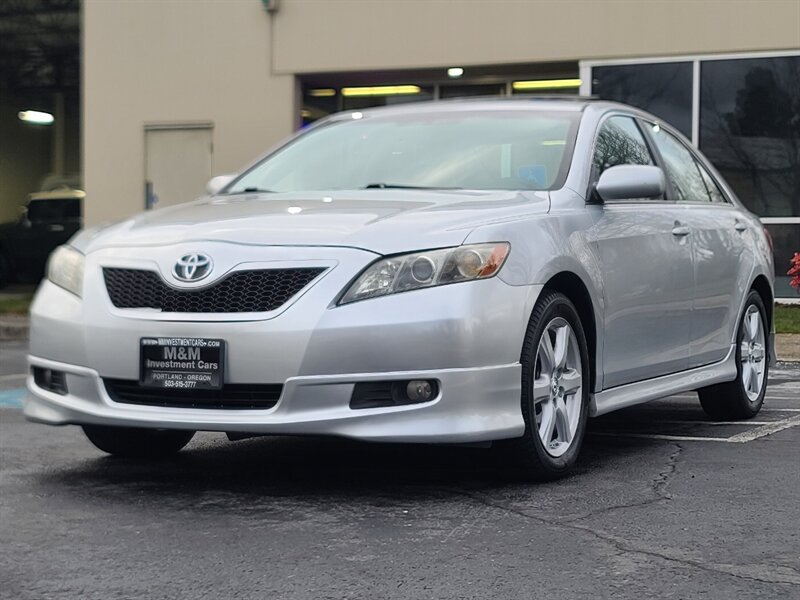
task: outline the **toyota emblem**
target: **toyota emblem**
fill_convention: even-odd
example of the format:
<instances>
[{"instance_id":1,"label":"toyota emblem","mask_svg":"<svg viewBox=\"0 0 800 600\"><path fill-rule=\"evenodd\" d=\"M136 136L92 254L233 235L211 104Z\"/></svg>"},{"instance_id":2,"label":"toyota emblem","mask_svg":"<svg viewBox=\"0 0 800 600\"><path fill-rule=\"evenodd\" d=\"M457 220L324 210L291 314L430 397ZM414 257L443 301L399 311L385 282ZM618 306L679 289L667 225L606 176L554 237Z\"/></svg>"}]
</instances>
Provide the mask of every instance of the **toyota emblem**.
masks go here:
<instances>
[{"instance_id":1,"label":"toyota emblem","mask_svg":"<svg viewBox=\"0 0 800 600\"><path fill-rule=\"evenodd\" d=\"M191 253L180 257L173 268L173 274L178 280L186 282L193 282L202 280L209 275L213 267L212 261L210 257L201 253Z\"/></svg>"}]
</instances>

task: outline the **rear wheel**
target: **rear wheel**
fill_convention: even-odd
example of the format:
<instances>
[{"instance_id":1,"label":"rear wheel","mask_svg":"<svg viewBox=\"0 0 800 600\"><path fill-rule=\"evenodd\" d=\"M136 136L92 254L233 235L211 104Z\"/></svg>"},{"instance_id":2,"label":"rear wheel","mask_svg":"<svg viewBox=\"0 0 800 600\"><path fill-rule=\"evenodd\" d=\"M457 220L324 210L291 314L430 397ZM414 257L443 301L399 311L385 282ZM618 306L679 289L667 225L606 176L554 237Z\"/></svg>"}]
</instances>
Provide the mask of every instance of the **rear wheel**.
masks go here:
<instances>
[{"instance_id":1,"label":"rear wheel","mask_svg":"<svg viewBox=\"0 0 800 600\"><path fill-rule=\"evenodd\" d=\"M88 439L99 449L115 456L131 458L147 458L151 459L162 458L173 455L187 445L194 435L195 431L147 429L89 425L84 425L83 430Z\"/></svg>"},{"instance_id":2,"label":"rear wheel","mask_svg":"<svg viewBox=\"0 0 800 600\"><path fill-rule=\"evenodd\" d=\"M759 293L751 291L747 299L744 311L737 330L736 349L737 376L736 380L697 390L703 410L711 417L720 420L734 420L751 418L758 413L763 403L768 379L768 324L765 307Z\"/></svg>"},{"instance_id":3,"label":"rear wheel","mask_svg":"<svg viewBox=\"0 0 800 600\"><path fill-rule=\"evenodd\" d=\"M525 436L505 443L511 454L508 458L517 472L525 477L540 480L556 479L569 473L575 464L583 441L588 414L589 374L588 352L583 328L577 312L571 301L561 293L546 291L536 304L528 326L522 353L522 409L525 426Z\"/></svg>"}]
</instances>

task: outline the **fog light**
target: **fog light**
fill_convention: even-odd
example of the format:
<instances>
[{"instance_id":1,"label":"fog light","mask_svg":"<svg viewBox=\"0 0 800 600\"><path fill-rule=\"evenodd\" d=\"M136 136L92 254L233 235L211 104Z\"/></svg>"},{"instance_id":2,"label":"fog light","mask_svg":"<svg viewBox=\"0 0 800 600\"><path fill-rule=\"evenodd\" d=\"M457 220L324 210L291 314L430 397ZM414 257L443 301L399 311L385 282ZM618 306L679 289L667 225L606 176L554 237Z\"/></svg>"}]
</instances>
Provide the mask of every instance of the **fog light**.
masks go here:
<instances>
[{"instance_id":1,"label":"fog light","mask_svg":"<svg viewBox=\"0 0 800 600\"><path fill-rule=\"evenodd\" d=\"M409 400L416 402L422 402L430 400L433 395L433 389L429 381L423 380L413 380L408 383L406 391Z\"/></svg>"},{"instance_id":2,"label":"fog light","mask_svg":"<svg viewBox=\"0 0 800 600\"><path fill-rule=\"evenodd\" d=\"M66 374L62 371L47 369L39 367L33 367L33 375L36 385L46 390L57 394L64 395L68 393L66 382Z\"/></svg>"}]
</instances>

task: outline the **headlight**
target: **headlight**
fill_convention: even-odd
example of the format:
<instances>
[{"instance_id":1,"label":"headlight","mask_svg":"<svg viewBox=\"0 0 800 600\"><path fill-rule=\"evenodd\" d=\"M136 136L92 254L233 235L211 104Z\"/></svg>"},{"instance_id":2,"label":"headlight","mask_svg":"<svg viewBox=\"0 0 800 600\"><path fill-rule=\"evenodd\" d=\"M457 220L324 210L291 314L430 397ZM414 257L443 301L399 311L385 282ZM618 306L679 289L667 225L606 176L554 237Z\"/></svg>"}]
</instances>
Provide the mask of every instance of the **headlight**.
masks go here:
<instances>
[{"instance_id":1,"label":"headlight","mask_svg":"<svg viewBox=\"0 0 800 600\"><path fill-rule=\"evenodd\" d=\"M510 245L505 242L469 245L452 248L400 255L382 259L366 268L339 300L339 305L361 300L411 290L492 277L499 271L508 256Z\"/></svg>"},{"instance_id":2,"label":"headlight","mask_svg":"<svg viewBox=\"0 0 800 600\"><path fill-rule=\"evenodd\" d=\"M80 297L82 296L83 279L85 258L83 254L69 246L59 246L52 254L49 259L48 266L48 279L53 283Z\"/></svg>"}]
</instances>

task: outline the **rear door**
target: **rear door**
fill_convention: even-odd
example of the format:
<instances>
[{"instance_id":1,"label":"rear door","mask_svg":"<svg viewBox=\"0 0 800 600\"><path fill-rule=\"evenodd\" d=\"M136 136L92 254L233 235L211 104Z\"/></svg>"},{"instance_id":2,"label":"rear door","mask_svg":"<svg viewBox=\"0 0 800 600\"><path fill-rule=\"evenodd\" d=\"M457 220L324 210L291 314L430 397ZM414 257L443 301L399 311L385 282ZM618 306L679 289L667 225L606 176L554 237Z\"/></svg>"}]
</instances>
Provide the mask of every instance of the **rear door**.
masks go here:
<instances>
[{"instance_id":1,"label":"rear door","mask_svg":"<svg viewBox=\"0 0 800 600\"><path fill-rule=\"evenodd\" d=\"M740 300L746 290L737 289L746 282L752 263L746 256L749 246L744 238L747 226L735 206L730 203L708 171L681 140L657 124L650 123L649 132L662 159L668 177L673 198L683 211L681 218L691 230L695 289L689 353L689 367L696 367L723 360L730 348L733 324L737 321ZM743 278L739 276L741 269L748 271Z\"/></svg>"},{"instance_id":2,"label":"rear door","mask_svg":"<svg viewBox=\"0 0 800 600\"><path fill-rule=\"evenodd\" d=\"M694 284L690 237L682 220L682 209L665 198L657 201L641 199L607 202L600 207L602 215L591 231L595 243L604 285L604 335L603 354L604 388L609 388L687 369L687 359ZM655 164L654 158L637 123L630 116L614 115L605 120L601 126L595 144L592 179L595 183L604 169L621 164Z\"/></svg>"}]
</instances>

